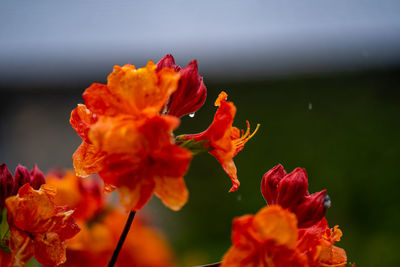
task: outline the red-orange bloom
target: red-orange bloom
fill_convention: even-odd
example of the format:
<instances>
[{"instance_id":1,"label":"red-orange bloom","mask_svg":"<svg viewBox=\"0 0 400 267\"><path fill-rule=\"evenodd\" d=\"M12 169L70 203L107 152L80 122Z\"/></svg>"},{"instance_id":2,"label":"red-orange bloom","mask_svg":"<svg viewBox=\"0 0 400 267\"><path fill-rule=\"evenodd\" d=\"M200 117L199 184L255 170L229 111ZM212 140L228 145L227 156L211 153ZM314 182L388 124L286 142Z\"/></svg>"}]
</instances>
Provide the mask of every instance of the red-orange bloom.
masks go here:
<instances>
[{"instance_id":1,"label":"red-orange bloom","mask_svg":"<svg viewBox=\"0 0 400 267\"><path fill-rule=\"evenodd\" d=\"M301 266L306 267L343 266L347 263L346 253L340 248L333 246L334 242L340 239L341 233L337 226L333 229L329 229L327 223L323 221L317 226L303 230L297 229L297 223L296 216L289 211L284 209L277 205L273 205L262 208L256 215L247 215L234 219L232 237L233 245L225 255L222 262L221 267L256 267L260 266L269 267L294 267Z\"/></svg>"},{"instance_id":2,"label":"red-orange bloom","mask_svg":"<svg viewBox=\"0 0 400 267\"><path fill-rule=\"evenodd\" d=\"M232 187L229 192L236 191L240 184L239 180L237 178L237 170L233 160L234 156L243 149L246 142L257 132L259 125L251 135L250 132L250 126L247 121L247 129L245 133L237 128L232 126L236 111L235 105L231 102L227 101L227 95L225 92L221 92L214 104L218 107L214 119L208 129L201 133L179 136L179 140L183 140L206 141L206 148L210 149L209 153L215 157L219 161L226 173L230 176L232 183Z\"/></svg>"},{"instance_id":3,"label":"red-orange bloom","mask_svg":"<svg viewBox=\"0 0 400 267\"><path fill-rule=\"evenodd\" d=\"M74 172L72 171L61 172L57 173L53 171L46 176L46 184L52 185L57 189L57 193L55 197L55 201L56 205L66 205L74 210L74 214L73 217L77 220L87 220L102 212L105 207L105 204L103 192L103 187L99 179L88 179L90 178L83 179L76 177Z\"/></svg>"},{"instance_id":4,"label":"red-orange bloom","mask_svg":"<svg viewBox=\"0 0 400 267\"><path fill-rule=\"evenodd\" d=\"M80 105L72 111L70 123L84 141L73 155L75 171L78 176L86 176L98 172L108 188L117 188L119 192L121 201L127 209L134 210L141 209L148 201L154 192L165 205L174 210L178 210L187 202L188 194L183 177L186 172L192 156L189 151L176 145L171 132L177 128L180 122L176 116L159 115L170 96L177 88L180 75L170 68L166 68L156 71L156 65L150 61L145 68L137 69L132 65L116 66L109 76L107 85L95 83L87 89L83 95L86 105Z\"/></svg>"},{"instance_id":5,"label":"red-orange bloom","mask_svg":"<svg viewBox=\"0 0 400 267\"><path fill-rule=\"evenodd\" d=\"M57 188L57 193L55 198L55 202L60 205L67 205L75 209L74 217L82 230L73 238L67 241L67 260L62 266L86 267L89 266L106 266L118 241L126 220L126 214L120 210L116 208L114 204L104 198L103 189L103 185L97 177L90 177L83 179L76 177L72 171L58 172L52 171L46 178L46 183L52 185ZM138 216L133 223L134 231L128 235L117 261L116 266L121 267L135 266L154 267L169 267L174 266L174 260L170 249L167 243L161 234L156 230L148 226Z\"/></svg>"},{"instance_id":6,"label":"red-orange bloom","mask_svg":"<svg viewBox=\"0 0 400 267\"><path fill-rule=\"evenodd\" d=\"M65 207L55 205L54 200L56 193L55 189L51 186L44 184L39 190L35 190L28 184L26 184L18 190L18 195L10 197L6 200L6 206L8 213L8 222L11 234L10 239L10 248L12 255L12 259L11 266L25 266L25 263L33 256L44 266L54 266L65 262L66 258L65 251L66 251L65 240L69 239L76 235L80 229L74 221L72 217L73 211Z\"/></svg>"}]
</instances>

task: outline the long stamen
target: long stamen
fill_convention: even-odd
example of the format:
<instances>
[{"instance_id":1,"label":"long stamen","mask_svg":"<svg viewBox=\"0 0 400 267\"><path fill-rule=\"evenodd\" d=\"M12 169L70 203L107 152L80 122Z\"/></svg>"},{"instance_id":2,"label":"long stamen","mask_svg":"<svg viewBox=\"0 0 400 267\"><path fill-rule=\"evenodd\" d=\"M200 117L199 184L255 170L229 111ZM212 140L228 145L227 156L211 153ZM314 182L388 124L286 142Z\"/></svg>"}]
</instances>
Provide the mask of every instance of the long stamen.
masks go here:
<instances>
[{"instance_id":1,"label":"long stamen","mask_svg":"<svg viewBox=\"0 0 400 267\"><path fill-rule=\"evenodd\" d=\"M244 145L245 143L253 137L258 130L260 126L260 124L257 124L256 129L250 135L250 123L247 121L246 120L247 127L246 131L240 138L233 140L233 144L237 147L245 146Z\"/></svg>"}]
</instances>

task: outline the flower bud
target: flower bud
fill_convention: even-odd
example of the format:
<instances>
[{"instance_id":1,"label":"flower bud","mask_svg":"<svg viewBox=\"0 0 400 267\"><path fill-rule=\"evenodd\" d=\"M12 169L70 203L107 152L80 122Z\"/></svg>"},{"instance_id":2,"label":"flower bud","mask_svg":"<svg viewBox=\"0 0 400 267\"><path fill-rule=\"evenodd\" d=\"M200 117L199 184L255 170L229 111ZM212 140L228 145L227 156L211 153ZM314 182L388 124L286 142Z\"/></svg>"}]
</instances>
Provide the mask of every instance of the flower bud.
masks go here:
<instances>
[{"instance_id":1,"label":"flower bud","mask_svg":"<svg viewBox=\"0 0 400 267\"><path fill-rule=\"evenodd\" d=\"M195 59L186 66L183 70L180 66L176 65L174 59L172 55L167 55L162 59L157 64L156 70L159 71L164 68L172 68L181 75L179 80L178 87L175 92L171 95L166 105L167 110L167 114L172 115L177 117L181 117L184 115L193 113L199 109L204 103L206 98L207 92L206 88L203 82L203 78L198 74L198 69L197 62Z\"/></svg>"},{"instance_id":2,"label":"flower bud","mask_svg":"<svg viewBox=\"0 0 400 267\"><path fill-rule=\"evenodd\" d=\"M269 205L276 204L276 200L278 193L277 189L278 185L278 184L287 173L286 172L281 164L279 164L264 174L264 175L261 182L261 191L264 198Z\"/></svg>"},{"instance_id":3,"label":"flower bud","mask_svg":"<svg viewBox=\"0 0 400 267\"><path fill-rule=\"evenodd\" d=\"M298 220L298 228L304 228L309 227L320 221L325 215L327 210L330 206L331 202L329 197L326 192L326 190L322 190L321 192L314 193L308 196L306 196L304 201L299 205L297 207L294 212L297 216Z\"/></svg>"},{"instance_id":4,"label":"flower bud","mask_svg":"<svg viewBox=\"0 0 400 267\"><path fill-rule=\"evenodd\" d=\"M4 163L0 165L0 211L2 210L5 204L5 199L10 196L11 196L13 192L14 182L13 177L6 165L5 163Z\"/></svg>"},{"instance_id":5,"label":"flower bud","mask_svg":"<svg viewBox=\"0 0 400 267\"><path fill-rule=\"evenodd\" d=\"M284 208L288 208L293 211L294 208L303 200L307 193L308 187L307 173L306 173L305 169L300 168L296 168L296 169L286 176L279 182L277 190L278 192L277 200L277 204L281 205Z\"/></svg>"},{"instance_id":6,"label":"flower bud","mask_svg":"<svg viewBox=\"0 0 400 267\"><path fill-rule=\"evenodd\" d=\"M30 175L29 171L25 166L19 165L18 165L15 171L14 178L14 182L13 195L15 195L17 194L20 187L27 183L30 183L31 179L30 180Z\"/></svg>"},{"instance_id":7,"label":"flower bud","mask_svg":"<svg viewBox=\"0 0 400 267\"><path fill-rule=\"evenodd\" d=\"M34 166L30 173L30 183L33 189L38 190L42 184L45 184L45 179L44 175L39 169L37 166L37 164L34 164Z\"/></svg>"}]
</instances>

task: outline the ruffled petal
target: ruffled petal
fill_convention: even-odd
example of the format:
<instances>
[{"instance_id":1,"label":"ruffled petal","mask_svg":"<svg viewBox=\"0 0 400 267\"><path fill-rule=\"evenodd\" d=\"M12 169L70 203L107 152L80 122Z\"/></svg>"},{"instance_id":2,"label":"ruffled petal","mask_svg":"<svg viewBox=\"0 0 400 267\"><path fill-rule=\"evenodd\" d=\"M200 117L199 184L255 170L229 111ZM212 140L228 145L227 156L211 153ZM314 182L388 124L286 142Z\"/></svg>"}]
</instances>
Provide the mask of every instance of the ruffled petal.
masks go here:
<instances>
[{"instance_id":1,"label":"ruffled petal","mask_svg":"<svg viewBox=\"0 0 400 267\"><path fill-rule=\"evenodd\" d=\"M154 192L161 200L166 206L175 211L180 210L184 204L188 201L189 194L184 181L183 177L178 178L164 177L155 177L155 188Z\"/></svg>"},{"instance_id":2,"label":"ruffled petal","mask_svg":"<svg viewBox=\"0 0 400 267\"><path fill-rule=\"evenodd\" d=\"M171 69L167 68L157 72L155 64L151 61L144 68L136 69L134 65L115 66L113 72L108 77L108 87L119 99L123 99L124 105L129 113L135 116L142 114L158 114L164 106L169 97L177 88L178 82L180 75Z\"/></svg>"},{"instance_id":3,"label":"ruffled petal","mask_svg":"<svg viewBox=\"0 0 400 267\"><path fill-rule=\"evenodd\" d=\"M258 234L262 241L273 240L275 245L283 245L288 248L293 249L296 247L297 237L298 237L297 226L297 220L295 215L289 211L285 210L278 206L272 205L274 206L268 206L260 210L255 216L253 224L254 229Z\"/></svg>"},{"instance_id":4,"label":"ruffled petal","mask_svg":"<svg viewBox=\"0 0 400 267\"><path fill-rule=\"evenodd\" d=\"M12 227L10 227L11 238L10 239L10 249L12 253L11 256L12 260L11 261L10 266L20 267L24 267L25 266L27 261L33 256L34 252L33 242L27 233L18 230Z\"/></svg>"},{"instance_id":5,"label":"ruffled petal","mask_svg":"<svg viewBox=\"0 0 400 267\"><path fill-rule=\"evenodd\" d=\"M155 183L153 179L149 178L150 179L136 179L131 182L132 187L122 186L118 187L118 191L120 198L121 203L123 204L126 210L138 210L142 208L151 198L155 187Z\"/></svg>"},{"instance_id":6,"label":"ruffled petal","mask_svg":"<svg viewBox=\"0 0 400 267\"><path fill-rule=\"evenodd\" d=\"M75 170L77 176L84 177L89 176L87 175L98 173L103 167L102 163L105 159L106 153L100 150L95 146L84 141L82 143L74 153L73 156L73 163Z\"/></svg>"},{"instance_id":7,"label":"ruffled petal","mask_svg":"<svg viewBox=\"0 0 400 267\"><path fill-rule=\"evenodd\" d=\"M90 87L85 90L83 97L88 108L93 112L98 115L114 116L118 114L128 112L124 108L123 101L116 96L108 87L107 85L97 83L93 83Z\"/></svg>"},{"instance_id":8,"label":"ruffled petal","mask_svg":"<svg viewBox=\"0 0 400 267\"><path fill-rule=\"evenodd\" d=\"M55 233L50 232L42 235L35 236L34 245L34 253L35 259L45 267L50 267L60 265L66 261L66 248L64 243L60 236Z\"/></svg>"},{"instance_id":9,"label":"ruffled petal","mask_svg":"<svg viewBox=\"0 0 400 267\"><path fill-rule=\"evenodd\" d=\"M85 141L87 141L88 137L88 133L91 126L93 124L97 121L97 118L94 113L85 106L86 105L79 104L77 108L74 109L71 113L70 122L72 126L79 136Z\"/></svg>"}]
</instances>

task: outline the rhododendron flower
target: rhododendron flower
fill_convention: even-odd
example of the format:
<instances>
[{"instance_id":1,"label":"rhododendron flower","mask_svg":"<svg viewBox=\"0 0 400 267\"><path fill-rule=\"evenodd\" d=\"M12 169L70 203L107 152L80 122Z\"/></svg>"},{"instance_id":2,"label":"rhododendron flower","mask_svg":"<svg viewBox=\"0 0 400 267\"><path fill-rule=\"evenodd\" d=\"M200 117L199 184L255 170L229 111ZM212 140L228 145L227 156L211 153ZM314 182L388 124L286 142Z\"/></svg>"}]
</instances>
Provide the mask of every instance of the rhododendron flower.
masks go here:
<instances>
[{"instance_id":1,"label":"rhododendron flower","mask_svg":"<svg viewBox=\"0 0 400 267\"><path fill-rule=\"evenodd\" d=\"M45 183L45 179L43 173L39 169L35 163L31 173L25 166L19 165L17 166L15 171L14 178L7 167L8 166L4 163L0 165L0 211L4 208L6 198L17 194L18 190L25 184L28 183L35 189L39 189L41 185Z\"/></svg>"},{"instance_id":2,"label":"rhododendron flower","mask_svg":"<svg viewBox=\"0 0 400 267\"><path fill-rule=\"evenodd\" d=\"M67 205L73 208L75 212L73 216L82 230L73 238L67 241L67 261L62 266L86 267L89 266L106 266L116 245L125 222L125 213L115 207L115 204L109 201L109 198L104 198L103 190L103 186L97 177L90 177L83 179L76 177L72 171L58 172L53 171L46 176L46 183L52 185L57 188L57 193L55 199L56 203L60 205ZM173 256L167 243L161 234L156 230L147 226L140 217L135 219L134 225L135 231L131 235L129 233L115 266L123 267L134 266L157 267L167 267L174 266Z\"/></svg>"},{"instance_id":3,"label":"rhododendron flower","mask_svg":"<svg viewBox=\"0 0 400 267\"><path fill-rule=\"evenodd\" d=\"M305 169L297 168L289 174L287 174L282 165L279 164L264 174L261 184L261 188L262 194L269 205L276 204L288 209L297 215L298 227L308 227L320 221L325 215L328 207L330 207L330 200L325 190L315 193L310 195L308 191L308 179Z\"/></svg>"},{"instance_id":4,"label":"rhododendron flower","mask_svg":"<svg viewBox=\"0 0 400 267\"><path fill-rule=\"evenodd\" d=\"M178 118L174 116L160 114L170 96L177 89L180 76L174 69L166 68L157 71L154 63L150 61L145 68L136 69L134 65L115 66L113 71L108 77L107 85L95 83L87 89L83 95L86 105L80 105L72 111L70 123L84 141L73 155L75 171L80 176L86 176L91 174L98 173L105 183L107 188L117 188L119 192L121 201L128 210L137 210L142 208L149 200L154 192L160 198L165 205L174 210L178 210L187 202L188 194L183 177L189 165L192 155L188 150L177 145L172 135L172 131L177 128L180 122Z\"/></svg>"},{"instance_id":5,"label":"rhododendron flower","mask_svg":"<svg viewBox=\"0 0 400 267\"><path fill-rule=\"evenodd\" d=\"M248 140L252 138L259 128L259 124L254 132L250 135L250 126L247 121L247 129L245 133L237 128L232 126L236 111L235 105L231 102L227 101L227 95L225 92L221 92L214 104L218 107L218 109L215 114L214 119L208 129L201 133L197 134L182 135L177 138L180 140L193 140L197 142L201 141L205 141L205 147L209 149L209 153L215 157L219 161L226 173L230 176L232 183L232 187L229 192L237 191L240 183L237 177L237 170L233 160L237 153L241 151Z\"/></svg>"},{"instance_id":6,"label":"rhododendron flower","mask_svg":"<svg viewBox=\"0 0 400 267\"><path fill-rule=\"evenodd\" d=\"M333 230L328 228L326 221L322 221L313 228L302 230L298 230L296 216L288 210L284 209L277 205L273 205L262 208L256 215L247 215L234 219L233 224L232 240L233 245L225 255L220 267L255 267L259 266L272 267L293 267L297 266L310 267L335 266L344 266L347 261L345 251L332 245L335 241L339 241L341 234L340 230L336 226Z\"/></svg>"},{"instance_id":7,"label":"rhododendron flower","mask_svg":"<svg viewBox=\"0 0 400 267\"><path fill-rule=\"evenodd\" d=\"M196 112L204 103L207 95L207 91L202 78L198 73L197 61L195 60L191 62L183 69L179 66L175 65L175 61L172 55L168 54L162 59L157 63L157 72L165 68L171 68L180 74L180 77L177 90L172 94L166 104L165 111L166 114L173 115L177 117Z\"/></svg>"},{"instance_id":8,"label":"rhododendron flower","mask_svg":"<svg viewBox=\"0 0 400 267\"><path fill-rule=\"evenodd\" d=\"M29 184L25 184L19 190L17 195L6 199L6 206L8 213L8 222L10 230L10 248L12 255L12 259L11 266L25 266L25 263L33 256L44 266L54 266L65 262L66 258L65 251L66 251L65 240L69 239L76 235L80 230L72 217L73 211L64 206L56 206L54 200L56 193L54 187L44 184L38 190L34 190Z\"/></svg>"},{"instance_id":9,"label":"rhododendron flower","mask_svg":"<svg viewBox=\"0 0 400 267\"><path fill-rule=\"evenodd\" d=\"M77 177L73 171L61 172L57 173L53 171L46 175L46 184L52 185L58 190L55 199L55 203L58 205L66 205L74 210L74 214L73 217L77 220L87 220L94 217L105 209L105 203L102 183L97 179L81 179Z\"/></svg>"}]
</instances>

